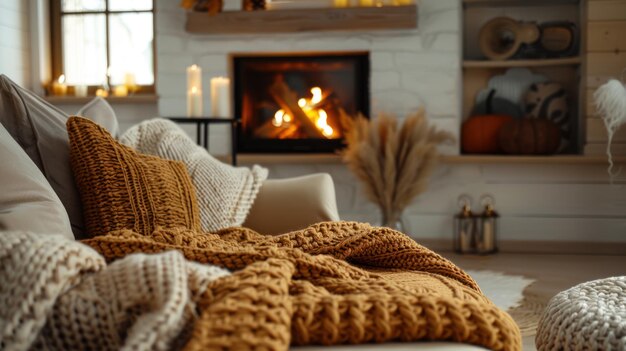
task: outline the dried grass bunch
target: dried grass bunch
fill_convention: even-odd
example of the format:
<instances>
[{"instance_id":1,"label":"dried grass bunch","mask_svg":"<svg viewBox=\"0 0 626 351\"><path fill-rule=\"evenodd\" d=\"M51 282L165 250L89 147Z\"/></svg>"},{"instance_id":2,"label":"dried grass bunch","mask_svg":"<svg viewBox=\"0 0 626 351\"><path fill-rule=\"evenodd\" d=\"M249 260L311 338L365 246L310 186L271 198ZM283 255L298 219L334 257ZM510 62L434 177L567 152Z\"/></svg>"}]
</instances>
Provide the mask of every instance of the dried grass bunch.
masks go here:
<instances>
[{"instance_id":1,"label":"dried grass bunch","mask_svg":"<svg viewBox=\"0 0 626 351\"><path fill-rule=\"evenodd\" d=\"M452 133L438 130L429 124L425 116L424 109L406 118L400 127L395 116L381 113L376 119L370 121L362 115L351 117L342 112L342 123L346 133L345 138L347 146L342 152L343 160L349 168L364 184L366 196L381 208L383 219L383 225L393 227L400 219L401 214L414 198L425 190L429 179L438 161L437 146L447 142L454 142Z\"/></svg>"}]
</instances>

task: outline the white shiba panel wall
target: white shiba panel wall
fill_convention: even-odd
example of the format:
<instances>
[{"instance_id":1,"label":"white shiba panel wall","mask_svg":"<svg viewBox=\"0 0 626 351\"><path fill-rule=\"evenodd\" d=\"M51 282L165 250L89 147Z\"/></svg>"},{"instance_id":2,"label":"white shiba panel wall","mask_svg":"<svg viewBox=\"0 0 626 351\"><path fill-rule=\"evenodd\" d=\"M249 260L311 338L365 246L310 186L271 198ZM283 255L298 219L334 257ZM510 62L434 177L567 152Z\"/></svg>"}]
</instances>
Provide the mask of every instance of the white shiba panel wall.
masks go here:
<instances>
[{"instance_id":1,"label":"white shiba panel wall","mask_svg":"<svg viewBox=\"0 0 626 351\"><path fill-rule=\"evenodd\" d=\"M20 85L30 87L30 36L28 10L28 1L22 0L2 0L0 3L0 73L6 75Z\"/></svg>"}]
</instances>

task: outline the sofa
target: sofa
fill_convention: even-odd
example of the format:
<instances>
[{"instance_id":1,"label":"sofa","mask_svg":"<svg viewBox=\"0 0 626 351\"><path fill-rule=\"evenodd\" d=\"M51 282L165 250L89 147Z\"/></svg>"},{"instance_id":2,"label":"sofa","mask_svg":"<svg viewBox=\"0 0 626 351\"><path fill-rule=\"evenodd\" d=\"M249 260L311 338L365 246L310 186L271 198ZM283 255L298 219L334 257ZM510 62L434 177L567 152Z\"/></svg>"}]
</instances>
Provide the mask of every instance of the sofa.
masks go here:
<instances>
[{"instance_id":1,"label":"sofa","mask_svg":"<svg viewBox=\"0 0 626 351\"><path fill-rule=\"evenodd\" d=\"M12 349L244 349L352 349L505 350L521 350L521 335L511 317L484 297L475 281L457 266L399 232L362 223L339 221L332 179L326 173L286 179L266 179L262 169L237 169L217 163L165 120L147 121L120 135L115 120L102 114L72 118L0 75L0 158L5 166L0 169L0 278L4 282L0 288L0 344ZM229 226L216 228L215 214L231 214L221 220ZM229 188L227 196L206 200L224 188ZM230 187L238 178L242 186Z\"/></svg>"}]
</instances>

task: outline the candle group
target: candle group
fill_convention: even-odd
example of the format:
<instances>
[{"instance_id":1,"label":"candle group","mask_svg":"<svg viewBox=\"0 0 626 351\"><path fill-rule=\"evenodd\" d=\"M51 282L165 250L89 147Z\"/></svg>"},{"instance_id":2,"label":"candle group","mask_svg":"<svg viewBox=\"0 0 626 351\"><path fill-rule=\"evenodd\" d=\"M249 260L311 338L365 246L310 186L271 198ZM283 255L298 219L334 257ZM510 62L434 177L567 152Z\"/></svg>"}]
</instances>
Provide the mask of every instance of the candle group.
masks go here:
<instances>
[{"instance_id":1,"label":"candle group","mask_svg":"<svg viewBox=\"0 0 626 351\"><path fill-rule=\"evenodd\" d=\"M212 117L231 118L230 97L230 79L223 77L216 77L211 79L211 97Z\"/></svg>"},{"instance_id":2,"label":"candle group","mask_svg":"<svg viewBox=\"0 0 626 351\"><path fill-rule=\"evenodd\" d=\"M202 86L202 69L195 64L187 68L187 116L192 117L199 117L203 116Z\"/></svg>"},{"instance_id":3,"label":"candle group","mask_svg":"<svg viewBox=\"0 0 626 351\"><path fill-rule=\"evenodd\" d=\"M215 77L210 80L211 117L232 118L230 91L230 80L225 77ZM199 117L203 116L203 102L202 79L202 69L195 64L187 68L187 115L190 117Z\"/></svg>"}]
</instances>

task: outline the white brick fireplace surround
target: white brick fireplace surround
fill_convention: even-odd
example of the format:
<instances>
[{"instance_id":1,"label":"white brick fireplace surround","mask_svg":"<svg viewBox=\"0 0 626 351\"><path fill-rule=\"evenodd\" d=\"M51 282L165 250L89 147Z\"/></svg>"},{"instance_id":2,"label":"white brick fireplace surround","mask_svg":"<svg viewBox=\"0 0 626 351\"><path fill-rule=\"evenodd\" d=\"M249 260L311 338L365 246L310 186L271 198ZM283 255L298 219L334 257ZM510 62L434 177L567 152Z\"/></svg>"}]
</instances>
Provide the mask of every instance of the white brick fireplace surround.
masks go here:
<instances>
[{"instance_id":1,"label":"white brick fireplace surround","mask_svg":"<svg viewBox=\"0 0 626 351\"><path fill-rule=\"evenodd\" d=\"M158 103L158 115L177 116L185 114L185 68L194 63L202 66L205 91L205 111L211 111L208 90L210 77L228 75L228 55L232 53L253 52L361 51L371 52L371 98L373 115L380 111L392 112L401 117L423 105L433 123L458 135L460 127L461 61L461 0L423 0L419 5L418 29L405 31L347 32L256 35L193 35L184 31L185 13L178 7L179 1L156 0L157 11L156 24ZM608 243L617 242L626 243L626 193L623 176L613 185L609 184L604 165L548 164L459 164L443 163L435 173L428 191L420 196L404 215L409 222L409 233L418 240L450 239L452 235L452 217L457 211L457 197L466 192L476 200L484 193L494 194L497 208L501 215L500 239L506 241L555 241ZM343 219L377 222L380 217L377 208L366 200L358 182L343 165L337 162L310 163L304 155L302 163L265 163L274 179L317 172L329 172L335 181L340 214ZM119 105L123 128L153 114L154 108L143 106L134 107ZM211 139L211 152L218 155L227 152L227 133L212 126ZM458 153L458 146L442 150L446 153ZM476 203L473 210L481 211Z\"/></svg>"}]
</instances>

